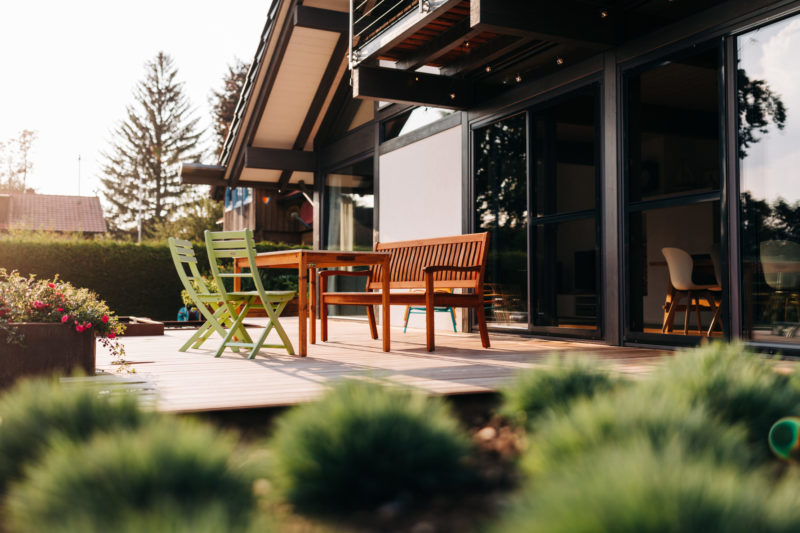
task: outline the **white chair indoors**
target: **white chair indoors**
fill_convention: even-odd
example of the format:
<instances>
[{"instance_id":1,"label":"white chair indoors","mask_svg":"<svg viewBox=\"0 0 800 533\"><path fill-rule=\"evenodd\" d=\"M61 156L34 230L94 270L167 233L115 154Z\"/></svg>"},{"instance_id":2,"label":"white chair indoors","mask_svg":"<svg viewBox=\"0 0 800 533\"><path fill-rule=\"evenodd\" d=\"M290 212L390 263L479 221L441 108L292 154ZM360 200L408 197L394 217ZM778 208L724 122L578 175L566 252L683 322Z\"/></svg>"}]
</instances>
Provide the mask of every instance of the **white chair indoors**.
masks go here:
<instances>
[{"instance_id":1,"label":"white chair indoors","mask_svg":"<svg viewBox=\"0 0 800 533\"><path fill-rule=\"evenodd\" d=\"M760 260L766 284L772 289L767 309L769 315L776 318L771 321L778 322L776 314L782 306L784 324L789 323L789 310L793 307L798 315L794 325L786 332L787 336L793 336L797 330L797 322L800 322L800 244L792 241L782 240L770 240L760 243ZM781 331L783 325L776 325Z\"/></svg>"},{"instance_id":2,"label":"white chair indoors","mask_svg":"<svg viewBox=\"0 0 800 533\"><path fill-rule=\"evenodd\" d=\"M677 248L665 247L661 250L666 260L671 284L674 290L668 304L668 308L662 328L662 334L672 329L675 313L679 310L680 302L685 294L687 300L684 318L684 335L688 335L688 322L693 306L696 312L698 333L702 331L700 315L701 308L715 311L720 307L716 304L712 291L720 291L720 286L716 284L695 284L692 278L694 263L693 259L686 251Z\"/></svg>"}]
</instances>

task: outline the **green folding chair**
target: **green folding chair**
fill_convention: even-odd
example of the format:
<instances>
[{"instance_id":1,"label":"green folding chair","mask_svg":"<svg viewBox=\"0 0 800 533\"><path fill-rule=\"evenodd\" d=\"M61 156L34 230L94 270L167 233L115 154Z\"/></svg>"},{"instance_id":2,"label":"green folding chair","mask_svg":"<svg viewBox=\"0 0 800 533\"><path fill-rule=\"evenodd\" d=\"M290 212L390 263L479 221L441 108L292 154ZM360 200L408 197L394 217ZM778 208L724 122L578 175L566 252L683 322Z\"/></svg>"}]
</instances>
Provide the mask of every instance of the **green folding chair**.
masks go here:
<instances>
[{"instance_id":1,"label":"green folding chair","mask_svg":"<svg viewBox=\"0 0 800 533\"><path fill-rule=\"evenodd\" d=\"M205 322L198 330L178 351L185 352L191 347L197 350L215 331L224 339L227 335L227 329L234 321L220 293L212 290L198 271L196 258L192 244L188 241L173 238L169 238L168 242L174 264L179 277L193 304L204 318ZM253 342L244 327L240 325L236 333L236 337L249 342ZM244 301L238 304L243 305Z\"/></svg>"},{"instance_id":2,"label":"green folding chair","mask_svg":"<svg viewBox=\"0 0 800 533\"><path fill-rule=\"evenodd\" d=\"M262 347L285 348L290 355L294 354L293 346L278 319L289 301L295 296L295 291L266 291L256 267L254 238L250 229L241 231L205 232L205 239L211 270L225 305L234 321L217 352L216 357L220 356L226 347L252 349L248 358L252 359ZM251 308L263 308L268 318L268 325L257 341L235 340L234 335ZM247 258L249 268L247 272L234 273L221 271L220 259ZM236 291L226 289L224 281L237 278L243 281L250 279L255 287L252 291ZM274 328L283 344L265 344L267 336Z\"/></svg>"}]
</instances>

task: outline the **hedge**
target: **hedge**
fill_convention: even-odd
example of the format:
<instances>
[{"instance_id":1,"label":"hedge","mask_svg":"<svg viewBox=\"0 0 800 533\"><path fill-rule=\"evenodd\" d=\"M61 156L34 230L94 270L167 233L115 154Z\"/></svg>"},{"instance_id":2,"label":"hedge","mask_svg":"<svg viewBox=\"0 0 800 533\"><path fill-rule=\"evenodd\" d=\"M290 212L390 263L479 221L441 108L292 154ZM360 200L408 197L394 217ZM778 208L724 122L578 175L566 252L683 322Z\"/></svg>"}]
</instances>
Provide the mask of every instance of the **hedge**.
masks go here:
<instances>
[{"instance_id":1,"label":"hedge","mask_svg":"<svg viewBox=\"0 0 800 533\"><path fill-rule=\"evenodd\" d=\"M22 275L35 274L41 278L52 278L57 274L60 278L79 287L85 287L94 291L119 315L144 316L162 320L174 320L178 310L182 305L180 293L182 288L166 243L148 243L139 244L106 240L53 240L42 238L8 237L0 240L0 268L19 271ZM256 245L258 252L306 247L281 243L264 242ZM284 289L288 283L286 272L273 271L265 275L265 285L270 286L270 276L282 286L271 288ZM208 272L204 245L195 243L195 252L200 260L201 272Z\"/></svg>"}]
</instances>

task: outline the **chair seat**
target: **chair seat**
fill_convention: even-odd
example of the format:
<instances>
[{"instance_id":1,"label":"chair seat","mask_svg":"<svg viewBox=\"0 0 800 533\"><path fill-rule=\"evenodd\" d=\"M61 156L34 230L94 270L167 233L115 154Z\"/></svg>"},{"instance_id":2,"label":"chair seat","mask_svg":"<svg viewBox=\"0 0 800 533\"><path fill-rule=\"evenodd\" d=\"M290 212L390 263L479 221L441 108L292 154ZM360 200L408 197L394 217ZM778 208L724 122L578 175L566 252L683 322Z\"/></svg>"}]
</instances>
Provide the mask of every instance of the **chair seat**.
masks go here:
<instances>
[{"instance_id":1,"label":"chair seat","mask_svg":"<svg viewBox=\"0 0 800 533\"><path fill-rule=\"evenodd\" d=\"M264 294L275 301L283 301L290 300L294 297L295 293L294 291L264 291ZM232 297L236 298L259 297L259 291L237 291L235 292L228 292L227 294Z\"/></svg>"}]
</instances>

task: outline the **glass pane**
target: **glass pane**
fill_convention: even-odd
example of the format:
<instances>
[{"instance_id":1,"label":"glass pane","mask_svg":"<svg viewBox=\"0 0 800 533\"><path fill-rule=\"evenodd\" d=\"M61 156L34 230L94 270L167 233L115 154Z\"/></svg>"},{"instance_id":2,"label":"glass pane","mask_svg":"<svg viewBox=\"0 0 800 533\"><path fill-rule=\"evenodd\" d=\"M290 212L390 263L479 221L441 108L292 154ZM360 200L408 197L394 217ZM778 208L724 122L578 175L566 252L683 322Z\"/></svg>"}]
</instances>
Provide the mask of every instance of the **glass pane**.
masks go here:
<instances>
[{"instance_id":1,"label":"glass pane","mask_svg":"<svg viewBox=\"0 0 800 533\"><path fill-rule=\"evenodd\" d=\"M383 123L383 140L389 140L403 135L437 121L453 113L453 110L424 106L420 106L401 114L394 118L388 120Z\"/></svg>"},{"instance_id":2,"label":"glass pane","mask_svg":"<svg viewBox=\"0 0 800 533\"><path fill-rule=\"evenodd\" d=\"M702 53L663 63L652 69L627 79L627 113L629 163L628 174L628 194L631 202L719 190L720 186L719 92L718 83L720 64L718 50L712 49Z\"/></svg>"},{"instance_id":3,"label":"glass pane","mask_svg":"<svg viewBox=\"0 0 800 533\"><path fill-rule=\"evenodd\" d=\"M325 183L325 229L326 249L351 251L358 250L373 250L373 212L374 208L373 163L371 158L327 175ZM364 291L366 287L366 278L356 277L335 276L330 279L329 290L340 292ZM365 308L358 306L329 306L331 315L366 315Z\"/></svg>"},{"instance_id":4,"label":"glass pane","mask_svg":"<svg viewBox=\"0 0 800 533\"><path fill-rule=\"evenodd\" d=\"M533 130L534 186L533 194L536 216L584 210L595 209L596 155L596 105L595 96L596 88L567 99L555 106L532 114Z\"/></svg>"},{"instance_id":5,"label":"glass pane","mask_svg":"<svg viewBox=\"0 0 800 533\"><path fill-rule=\"evenodd\" d=\"M527 326L528 320L527 221L526 121L525 114L520 114L475 131L475 172L476 224L478 230L491 232L489 256L486 275L487 319L492 325Z\"/></svg>"},{"instance_id":6,"label":"glass pane","mask_svg":"<svg viewBox=\"0 0 800 533\"><path fill-rule=\"evenodd\" d=\"M800 17L794 17L741 36L737 40L739 59L737 82L739 112L740 206L742 234L743 312L745 336L757 341L800 344L800 200L800 180L797 175L800 164L800 126L793 112L800 108L800 71L796 68L800 45Z\"/></svg>"},{"instance_id":7,"label":"glass pane","mask_svg":"<svg viewBox=\"0 0 800 533\"><path fill-rule=\"evenodd\" d=\"M632 332L661 333L666 323L666 333L696 335L705 335L714 317L721 293L718 271L720 232L720 202L714 201L644 211L630 214L629 222L630 328ZM716 319L711 336L721 336L720 322ZM687 323L686 304L690 296L693 301ZM670 318L668 311L673 300L676 304L674 312ZM677 257L668 263L668 254ZM698 320L695 305L699 305L700 311ZM666 249L679 250L671 253Z\"/></svg>"},{"instance_id":8,"label":"glass pane","mask_svg":"<svg viewBox=\"0 0 800 533\"><path fill-rule=\"evenodd\" d=\"M597 278L598 259L596 222L595 217L558 223L541 224L535 227L533 234L534 265L533 316L533 325L556 327L586 329L597 329L599 308Z\"/></svg>"}]
</instances>

